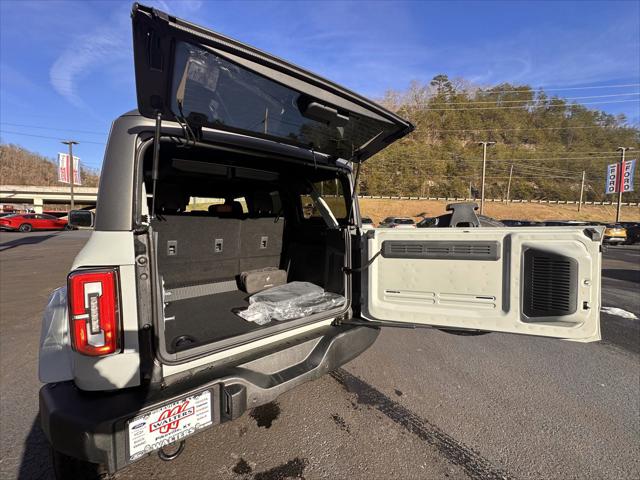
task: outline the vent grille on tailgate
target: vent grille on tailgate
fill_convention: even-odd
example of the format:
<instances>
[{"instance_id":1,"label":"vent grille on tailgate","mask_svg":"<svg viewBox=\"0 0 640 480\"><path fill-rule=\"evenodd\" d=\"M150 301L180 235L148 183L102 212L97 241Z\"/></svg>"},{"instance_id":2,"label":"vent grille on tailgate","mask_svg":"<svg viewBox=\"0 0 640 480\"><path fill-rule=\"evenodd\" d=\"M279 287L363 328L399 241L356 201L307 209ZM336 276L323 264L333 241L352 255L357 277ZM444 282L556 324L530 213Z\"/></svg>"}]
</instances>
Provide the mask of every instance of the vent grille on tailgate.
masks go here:
<instances>
[{"instance_id":1,"label":"vent grille on tailgate","mask_svg":"<svg viewBox=\"0 0 640 480\"><path fill-rule=\"evenodd\" d=\"M572 258L535 249L526 249L524 256L524 273L523 312L529 317L541 317L569 315L577 311L577 262Z\"/></svg>"},{"instance_id":2,"label":"vent grille on tailgate","mask_svg":"<svg viewBox=\"0 0 640 480\"><path fill-rule=\"evenodd\" d=\"M382 255L386 258L429 259L477 260L497 260L500 258L499 251L499 242L495 241L452 241L448 242L438 241L384 241L382 245Z\"/></svg>"}]
</instances>

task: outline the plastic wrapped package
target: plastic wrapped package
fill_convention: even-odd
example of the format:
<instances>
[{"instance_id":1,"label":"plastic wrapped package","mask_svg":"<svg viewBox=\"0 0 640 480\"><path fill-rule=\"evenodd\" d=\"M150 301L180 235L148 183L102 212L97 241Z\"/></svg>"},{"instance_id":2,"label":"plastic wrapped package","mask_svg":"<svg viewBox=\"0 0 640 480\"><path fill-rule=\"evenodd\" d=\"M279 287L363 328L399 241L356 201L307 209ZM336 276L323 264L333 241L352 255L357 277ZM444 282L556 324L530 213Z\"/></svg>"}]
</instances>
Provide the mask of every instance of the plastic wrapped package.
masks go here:
<instances>
[{"instance_id":1,"label":"plastic wrapped package","mask_svg":"<svg viewBox=\"0 0 640 480\"><path fill-rule=\"evenodd\" d=\"M51 295L47 306L44 312L41 334L39 362L39 380L44 383L59 382L73 379L72 366L72 356L69 333L67 308L67 290L65 286L55 290Z\"/></svg>"},{"instance_id":2,"label":"plastic wrapped package","mask_svg":"<svg viewBox=\"0 0 640 480\"><path fill-rule=\"evenodd\" d=\"M330 292L325 292L320 286L307 282L292 282L285 285L277 286L252 295L249 299L250 306L237 314L246 320L261 325L268 323L272 320L280 321L294 319L329 310L341 305L346 301L343 296Z\"/></svg>"}]
</instances>

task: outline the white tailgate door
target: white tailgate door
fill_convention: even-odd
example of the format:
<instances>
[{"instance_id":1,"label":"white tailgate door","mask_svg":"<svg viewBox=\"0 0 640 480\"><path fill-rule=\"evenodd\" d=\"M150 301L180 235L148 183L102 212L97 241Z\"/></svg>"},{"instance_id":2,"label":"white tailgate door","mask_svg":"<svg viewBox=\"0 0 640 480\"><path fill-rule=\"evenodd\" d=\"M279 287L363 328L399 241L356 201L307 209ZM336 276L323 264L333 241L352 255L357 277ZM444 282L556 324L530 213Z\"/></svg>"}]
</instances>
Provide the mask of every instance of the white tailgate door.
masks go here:
<instances>
[{"instance_id":1,"label":"white tailgate door","mask_svg":"<svg viewBox=\"0 0 640 480\"><path fill-rule=\"evenodd\" d=\"M363 288L362 313L367 320L402 324L425 325L447 328L503 332L552 337L586 342L599 340L600 282L602 227L560 227L488 228L429 228L410 230L379 229L365 233L367 248L366 260L380 254L363 273Z\"/></svg>"}]
</instances>

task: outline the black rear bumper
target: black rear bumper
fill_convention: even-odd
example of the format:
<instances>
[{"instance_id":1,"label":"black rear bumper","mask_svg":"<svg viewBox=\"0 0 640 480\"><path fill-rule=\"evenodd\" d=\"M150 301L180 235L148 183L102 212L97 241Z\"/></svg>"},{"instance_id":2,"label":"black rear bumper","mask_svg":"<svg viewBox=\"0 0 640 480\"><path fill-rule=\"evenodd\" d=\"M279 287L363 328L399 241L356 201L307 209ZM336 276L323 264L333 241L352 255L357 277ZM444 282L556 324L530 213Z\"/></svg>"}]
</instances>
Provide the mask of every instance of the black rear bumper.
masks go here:
<instances>
[{"instance_id":1,"label":"black rear bumper","mask_svg":"<svg viewBox=\"0 0 640 480\"><path fill-rule=\"evenodd\" d=\"M288 340L260 358L251 358L250 362L234 366L206 371L178 382L163 389L142 387L114 392L83 392L71 382L44 385L40 391L40 415L44 433L55 450L84 461L105 465L113 473L131 463L128 454L127 421L140 414L192 394L206 390L212 393L212 425L239 417L245 410L270 402L286 391L309 380L315 379L355 358L373 344L379 333L374 327L325 327L315 332ZM296 347L303 343L310 344L309 354L303 359L289 365L283 364L277 353ZM268 366L276 357L280 367L277 372L269 374L263 371L274 371Z\"/></svg>"}]
</instances>

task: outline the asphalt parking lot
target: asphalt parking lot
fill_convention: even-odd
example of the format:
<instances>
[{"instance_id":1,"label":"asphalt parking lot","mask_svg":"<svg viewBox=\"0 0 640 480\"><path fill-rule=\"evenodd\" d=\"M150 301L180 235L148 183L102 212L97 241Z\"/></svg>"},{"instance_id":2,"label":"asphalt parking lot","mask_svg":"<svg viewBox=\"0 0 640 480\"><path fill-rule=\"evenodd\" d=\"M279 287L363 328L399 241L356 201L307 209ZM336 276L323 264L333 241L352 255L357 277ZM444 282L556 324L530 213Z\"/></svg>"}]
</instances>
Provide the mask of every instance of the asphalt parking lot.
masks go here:
<instances>
[{"instance_id":1,"label":"asphalt parking lot","mask_svg":"<svg viewBox=\"0 0 640 480\"><path fill-rule=\"evenodd\" d=\"M166 464L153 455L119 474L118 478L256 479L315 478L383 479L392 478L566 478L640 479L640 321L618 315L602 314L603 342L586 344L499 334L465 338L431 330L385 329L372 348L337 372L284 394L277 402L245 414L241 419L206 431L188 440L185 452L176 460ZM52 289L62 284L73 257L86 241L88 232L0 233L0 454L0 478L51 478L47 444L37 424L38 397L37 360L41 313ZM603 306L619 308L640 317L640 247L607 247L603 259Z\"/></svg>"}]
</instances>

